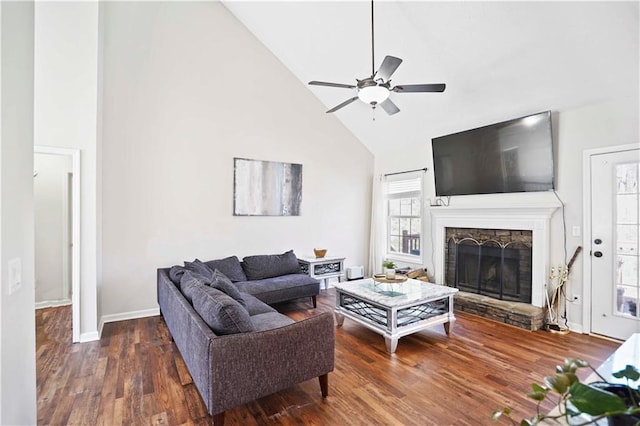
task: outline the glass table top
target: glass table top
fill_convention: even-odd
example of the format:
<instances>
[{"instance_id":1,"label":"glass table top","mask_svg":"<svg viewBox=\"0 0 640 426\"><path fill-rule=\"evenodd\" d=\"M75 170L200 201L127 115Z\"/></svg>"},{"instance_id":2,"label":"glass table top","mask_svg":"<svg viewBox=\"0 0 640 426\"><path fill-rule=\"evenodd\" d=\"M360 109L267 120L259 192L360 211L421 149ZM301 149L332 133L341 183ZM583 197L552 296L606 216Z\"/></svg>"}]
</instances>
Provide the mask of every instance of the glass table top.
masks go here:
<instances>
[{"instance_id":1,"label":"glass table top","mask_svg":"<svg viewBox=\"0 0 640 426\"><path fill-rule=\"evenodd\" d=\"M387 306L398 306L413 302L425 301L442 298L450 295L456 293L458 289L446 286L410 279L401 283L385 283L377 282L370 278L359 280L336 283L335 287L340 290L355 296Z\"/></svg>"}]
</instances>

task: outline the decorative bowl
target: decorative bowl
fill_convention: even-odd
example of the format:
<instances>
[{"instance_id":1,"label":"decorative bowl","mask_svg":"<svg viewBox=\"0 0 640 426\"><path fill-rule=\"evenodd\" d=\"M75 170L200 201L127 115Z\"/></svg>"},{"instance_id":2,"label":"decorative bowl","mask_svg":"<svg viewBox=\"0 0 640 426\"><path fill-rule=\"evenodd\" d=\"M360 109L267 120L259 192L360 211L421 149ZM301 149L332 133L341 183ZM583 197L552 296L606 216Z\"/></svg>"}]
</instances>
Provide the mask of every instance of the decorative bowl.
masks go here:
<instances>
[{"instance_id":1,"label":"decorative bowl","mask_svg":"<svg viewBox=\"0 0 640 426\"><path fill-rule=\"evenodd\" d=\"M315 249L314 247L314 253L317 259L318 258L322 258L326 255L327 249Z\"/></svg>"}]
</instances>

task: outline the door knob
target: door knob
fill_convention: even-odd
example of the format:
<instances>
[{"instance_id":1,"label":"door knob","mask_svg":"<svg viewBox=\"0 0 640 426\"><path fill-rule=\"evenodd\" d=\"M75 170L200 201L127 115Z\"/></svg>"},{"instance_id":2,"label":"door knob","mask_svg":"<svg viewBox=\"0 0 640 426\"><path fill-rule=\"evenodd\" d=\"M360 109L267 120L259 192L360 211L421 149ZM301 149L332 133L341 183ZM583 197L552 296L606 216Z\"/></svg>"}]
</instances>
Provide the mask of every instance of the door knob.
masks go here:
<instances>
[{"instance_id":1,"label":"door knob","mask_svg":"<svg viewBox=\"0 0 640 426\"><path fill-rule=\"evenodd\" d=\"M602 240L598 238L594 240L594 242L596 245L600 245L602 242Z\"/></svg>"},{"instance_id":2,"label":"door knob","mask_svg":"<svg viewBox=\"0 0 640 426\"><path fill-rule=\"evenodd\" d=\"M598 258L602 257L603 255L604 254L600 251L596 251L595 253L594 251L594 256Z\"/></svg>"}]
</instances>

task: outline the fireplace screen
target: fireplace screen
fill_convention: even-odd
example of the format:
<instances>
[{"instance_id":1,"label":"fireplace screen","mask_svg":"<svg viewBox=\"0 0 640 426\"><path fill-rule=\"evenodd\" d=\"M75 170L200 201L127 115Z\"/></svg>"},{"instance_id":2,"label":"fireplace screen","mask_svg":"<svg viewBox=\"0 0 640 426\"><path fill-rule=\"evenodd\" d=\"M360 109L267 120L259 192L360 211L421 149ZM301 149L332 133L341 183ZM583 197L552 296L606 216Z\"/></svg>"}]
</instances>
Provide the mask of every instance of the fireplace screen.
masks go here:
<instances>
[{"instance_id":1,"label":"fireplace screen","mask_svg":"<svg viewBox=\"0 0 640 426\"><path fill-rule=\"evenodd\" d=\"M499 241L495 239L480 240L470 237L459 238L449 237L447 247L447 272L445 277L447 284L465 291L484 295L503 300L531 303L531 245L520 241Z\"/></svg>"}]
</instances>

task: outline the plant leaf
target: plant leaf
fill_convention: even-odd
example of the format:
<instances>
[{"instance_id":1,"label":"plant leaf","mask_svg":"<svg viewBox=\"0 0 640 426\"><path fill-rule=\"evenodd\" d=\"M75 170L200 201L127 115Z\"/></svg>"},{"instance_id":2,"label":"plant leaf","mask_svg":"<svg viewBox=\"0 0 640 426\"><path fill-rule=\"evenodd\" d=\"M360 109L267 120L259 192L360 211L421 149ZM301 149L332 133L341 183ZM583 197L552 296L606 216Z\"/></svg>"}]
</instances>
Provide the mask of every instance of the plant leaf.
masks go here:
<instances>
[{"instance_id":1,"label":"plant leaf","mask_svg":"<svg viewBox=\"0 0 640 426\"><path fill-rule=\"evenodd\" d=\"M556 374L556 376L545 377L544 379L545 385L558 393L562 395L566 393L571 383L569 377L565 374Z\"/></svg>"},{"instance_id":2,"label":"plant leaf","mask_svg":"<svg viewBox=\"0 0 640 426\"><path fill-rule=\"evenodd\" d=\"M640 377L640 373L636 367L631 365L626 365L625 369L619 371L611 374L617 378L625 378L632 381L637 381Z\"/></svg>"},{"instance_id":3,"label":"plant leaf","mask_svg":"<svg viewBox=\"0 0 640 426\"><path fill-rule=\"evenodd\" d=\"M534 383L533 382L532 387L533 391L536 392L545 392L545 393L549 391L549 388L541 386L541 385Z\"/></svg>"},{"instance_id":4,"label":"plant leaf","mask_svg":"<svg viewBox=\"0 0 640 426\"><path fill-rule=\"evenodd\" d=\"M627 408L621 398L611 393L576 381L570 388L570 396L569 401L574 405L576 409L589 415L596 416L615 411L623 411Z\"/></svg>"},{"instance_id":5,"label":"plant leaf","mask_svg":"<svg viewBox=\"0 0 640 426\"><path fill-rule=\"evenodd\" d=\"M569 380L569 386L572 385L572 384L580 381L576 374L574 373L567 373L565 374Z\"/></svg>"},{"instance_id":6,"label":"plant leaf","mask_svg":"<svg viewBox=\"0 0 640 426\"><path fill-rule=\"evenodd\" d=\"M533 391L535 392L530 392L526 394L527 397L534 400L538 401L542 401L544 400L546 396L546 392Z\"/></svg>"}]
</instances>

